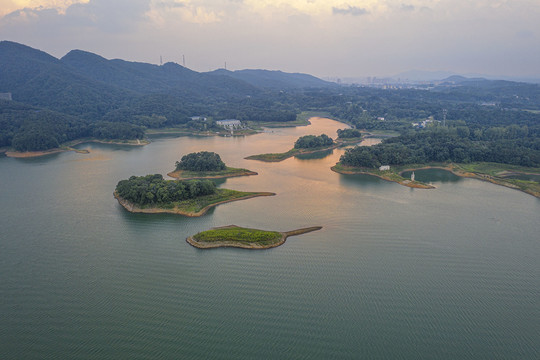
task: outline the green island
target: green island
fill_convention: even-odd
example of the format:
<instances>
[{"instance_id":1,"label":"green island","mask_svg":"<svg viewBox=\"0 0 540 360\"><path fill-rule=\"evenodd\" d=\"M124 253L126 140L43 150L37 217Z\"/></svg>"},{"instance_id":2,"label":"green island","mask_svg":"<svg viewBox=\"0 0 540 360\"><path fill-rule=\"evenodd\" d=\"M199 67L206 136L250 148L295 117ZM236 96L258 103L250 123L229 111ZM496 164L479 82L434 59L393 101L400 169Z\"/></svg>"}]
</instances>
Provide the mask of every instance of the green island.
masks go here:
<instances>
[{"instance_id":1,"label":"green island","mask_svg":"<svg viewBox=\"0 0 540 360\"><path fill-rule=\"evenodd\" d=\"M325 134L319 135L321 136L309 135L303 136L297 139L294 145L294 148L284 153L272 153L253 155L247 157L244 159L253 160L257 160L267 162L279 162L296 155L309 154L333 149L338 147L341 145Z\"/></svg>"},{"instance_id":2,"label":"green island","mask_svg":"<svg viewBox=\"0 0 540 360\"><path fill-rule=\"evenodd\" d=\"M191 245L201 249L205 249L223 247L233 247L249 249L266 249L276 247L282 245L288 237L302 234L323 229L320 226L304 228L286 232L269 231L240 227L233 225L219 227L204 231L189 237L185 240Z\"/></svg>"},{"instance_id":3,"label":"green island","mask_svg":"<svg viewBox=\"0 0 540 360\"><path fill-rule=\"evenodd\" d=\"M282 153L272 153L253 155L247 157L244 159L253 160L257 160L267 162L279 162L291 157L299 155L303 155L321 152L331 150L340 147L358 144L363 139L363 135L359 130L353 129L343 129L338 131L338 137L335 141L325 134L319 135L321 136L309 135L303 136L297 139L293 148L286 152Z\"/></svg>"},{"instance_id":4,"label":"green island","mask_svg":"<svg viewBox=\"0 0 540 360\"><path fill-rule=\"evenodd\" d=\"M256 175L259 173L257 173L246 169L227 167L218 154L213 152L202 151L195 153L191 153L183 156L180 161L176 161L176 167L174 171L167 174L169 176L175 178L184 180L197 179L216 179L232 177Z\"/></svg>"},{"instance_id":5,"label":"green island","mask_svg":"<svg viewBox=\"0 0 540 360\"><path fill-rule=\"evenodd\" d=\"M245 192L228 189L217 188L211 180L164 180L161 174L141 176L132 176L128 179L119 181L114 192L114 196L123 207L130 212L151 213L169 213L178 214L190 217L196 217L204 215L208 210L220 204L262 196L272 196L276 193L266 192Z\"/></svg>"}]
</instances>

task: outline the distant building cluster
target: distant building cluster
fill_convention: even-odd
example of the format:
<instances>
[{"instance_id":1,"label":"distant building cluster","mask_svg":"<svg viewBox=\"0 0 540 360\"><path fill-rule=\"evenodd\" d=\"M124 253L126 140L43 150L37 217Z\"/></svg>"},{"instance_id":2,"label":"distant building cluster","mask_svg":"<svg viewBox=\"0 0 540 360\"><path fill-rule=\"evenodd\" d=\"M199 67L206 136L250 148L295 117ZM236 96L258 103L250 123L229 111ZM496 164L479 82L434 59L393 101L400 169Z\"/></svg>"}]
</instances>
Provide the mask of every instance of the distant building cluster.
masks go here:
<instances>
[{"instance_id":1,"label":"distant building cluster","mask_svg":"<svg viewBox=\"0 0 540 360\"><path fill-rule=\"evenodd\" d=\"M0 93L0 100L3 100L12 101L12 95L9 91L8 93Z\"/></svg>"},{"instance_id":2,"label":"distant building cluster","mask_svg":"<svg viewBox=\"0 0 540 360\"><path fill-rule=\"evenodd\" d=\"M386 171L390 170L390 165L383 165L379 167L379 170L382 171Z\"/></svg>"},{"instance_id":3,"label":"distant building cluster","mask_svg":"<svg viewBox=\"0 0 540 360\"><path fill-rule=\"evenodd\" d=\"M196 121L207 121L207 118L202 116L193 116L192 115L191 120Z\"/></svg>"},{"instance_id":4,"label":"distant building cluster","mask_svg":"<svg viewBox=\"0 0 540 360\"><path fill-rule=\"evenodd\" d=\"M421 122L412 123L413 128L414 127L421 128L426 128L430 123L434 123L436 121L432 118L434 117L431 117Z\"/></svg>"}]
</instances>

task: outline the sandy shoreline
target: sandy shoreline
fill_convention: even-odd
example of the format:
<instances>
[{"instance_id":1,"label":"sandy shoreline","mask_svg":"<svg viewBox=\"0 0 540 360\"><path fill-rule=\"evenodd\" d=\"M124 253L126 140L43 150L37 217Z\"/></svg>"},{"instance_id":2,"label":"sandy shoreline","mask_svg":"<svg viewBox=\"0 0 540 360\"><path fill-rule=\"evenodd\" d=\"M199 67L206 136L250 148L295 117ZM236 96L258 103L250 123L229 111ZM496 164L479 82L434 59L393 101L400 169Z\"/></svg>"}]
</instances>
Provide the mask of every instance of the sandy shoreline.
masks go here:
<instances>
[{"instance_id":1,"label":"sandy shoreline","mask_svg":"<svg viewBox=\"0 0 540 360\"><path fill-rule=\"evenodd\" d=\"M201 216L205 214L212 208L218 205L230 202L248 199L256 197L267 196L273 196L277 194L268 192L259 192L244 196L232 199L225 200L208 205L202 209L196 212L187 212L180 209L176 206L170 209L160 208L141 208L134 204L122 198L115 192L113 194L119 203L121 205L130 212L135 213L144 213L151 214L164 213L177 214L189 217L197 217Z\"/></svg>"},{"instance_id":2,"label":"sandy shoreline","mask_svg":"<svg viewBox=\"0 0 540 360\"><path fill-rule=\"evenodd\" d=\"M72 151L83 154L87 154L90 152L87 150L82 150L71 148L74 146L79 145L85 143L92 143L111 144L116 145L139 146L144 146L150 143L146 140L141 141L137 139L137 143L128 143L117 141L108 141L93 139L85 139L83 140L78 140L68 143L65 147L52 149L41 151L29 151L25 152L13 151L5 151L5 155L9 157L18 158L24 158L39 157L58 153Z\"/></svg>"},{"instance_id":3,"label":"sandy shoreline","mask_svg":"<svg viewBox=\"0 0 540 360\"><path fill-rule=\"evenodd\" d=\"M267 249L277 247L281 245L286 241L288 237L293 236L299 235L322 229L322 226L303 228L286 232L280 232L281 236L280 240L275 243L267 245L263 245L252 243L249 244L231 241L218 241L210 243L206 242L198 242L192 238L194 236L189 236L186 240L189 244L197 248L202 249L207 249L225 247L232 247L248 249ZM226 228L239 227L235 225L227 225L229 226L218 227L212 229L222 229Z\"/></svg>"}]
</instances>

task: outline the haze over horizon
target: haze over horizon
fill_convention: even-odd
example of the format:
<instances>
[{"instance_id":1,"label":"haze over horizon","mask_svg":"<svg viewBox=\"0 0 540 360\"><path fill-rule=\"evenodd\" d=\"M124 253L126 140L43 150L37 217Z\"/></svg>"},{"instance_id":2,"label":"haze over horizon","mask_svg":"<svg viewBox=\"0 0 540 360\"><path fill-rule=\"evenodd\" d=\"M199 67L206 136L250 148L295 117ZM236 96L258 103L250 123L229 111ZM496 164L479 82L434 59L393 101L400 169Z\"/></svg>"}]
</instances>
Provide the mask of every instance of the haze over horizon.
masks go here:
<instances>
[{"instance_id":1,"label":"haze over horizon","mask_svg":"<svg viewBox=\"0 0 540 360\"><path fill-rule=\"evenodd\" d=\"M485 74L508 77L540 77L540 3L535 0L496 1L434 0L366 0L362 1L322 0L100 0L0 0L0 40L16 41L61 57L74 48L89 51L105 57L153 63L172 61L181 64L184 55L187 67L197 71L208 71L223 67L226 61L229 70L253 68L307 73L321 77L389 76L414 69L426 71L445 71L463 74Z\"/></svg>"}]
</instances>

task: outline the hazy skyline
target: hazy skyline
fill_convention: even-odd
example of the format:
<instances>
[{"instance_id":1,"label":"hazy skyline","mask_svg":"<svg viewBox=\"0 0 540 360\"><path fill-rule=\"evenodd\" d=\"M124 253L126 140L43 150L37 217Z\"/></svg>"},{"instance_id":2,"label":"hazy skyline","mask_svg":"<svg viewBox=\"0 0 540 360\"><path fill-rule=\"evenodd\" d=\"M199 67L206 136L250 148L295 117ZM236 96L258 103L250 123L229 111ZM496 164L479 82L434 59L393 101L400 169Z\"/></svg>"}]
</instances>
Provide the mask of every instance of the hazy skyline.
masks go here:
<instances>
[{"instance_id":1,"label":"hazy skyline","mask_svg":"<svg viewBox=\"0 0 540 360\"><path fill-rule=\"evenodd\" d=\"M0 39L19 42L60 57L73 49L87 50L106 57L154 63L173 61L181 64L184 54L187 67L197 71L207 71L223 67L226 61L229 70L253 68L309 73L321 77L388 76L413 69L462 73L477 73L502 76L540 77L540 0L493 1L485 0L381 0L352 1L330 0L126 0L0 0Z\"/></svg>"}]
</instances>

